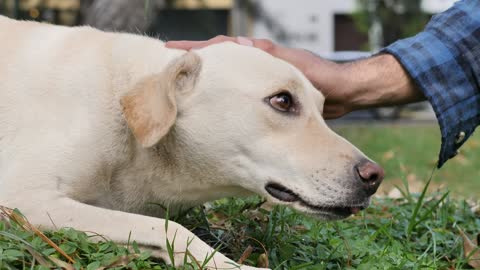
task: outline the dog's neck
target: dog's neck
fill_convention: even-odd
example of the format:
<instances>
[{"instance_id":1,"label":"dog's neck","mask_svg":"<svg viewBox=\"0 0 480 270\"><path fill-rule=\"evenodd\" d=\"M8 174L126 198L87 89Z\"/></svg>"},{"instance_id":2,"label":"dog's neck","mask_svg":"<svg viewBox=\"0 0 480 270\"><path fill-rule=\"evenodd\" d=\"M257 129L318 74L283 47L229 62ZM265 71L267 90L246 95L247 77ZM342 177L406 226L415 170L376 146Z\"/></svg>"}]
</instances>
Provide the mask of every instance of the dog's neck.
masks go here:
<instances>
[{"instance_id":1,"label":"dog's neck","mask_svg":"<svg viewBox=\"0 0 480 270\"><path fill-rule=\"evenodd\" d=\"M113 198L117 201L113 204L120 206L118 210L133 212L156 216L163 215L164 209L168 208L173 212L207 202L225 197L242 196L253 194L237 186L231 185L216 172L203 170L200 165L201 161L195 162L179 147L174 134L170 134L158 144L151 148L143 148L134 142L133 151L128 166L119 169L112 180L116 183L116 187L120 189Z\"/></svg>"}]
</instances>

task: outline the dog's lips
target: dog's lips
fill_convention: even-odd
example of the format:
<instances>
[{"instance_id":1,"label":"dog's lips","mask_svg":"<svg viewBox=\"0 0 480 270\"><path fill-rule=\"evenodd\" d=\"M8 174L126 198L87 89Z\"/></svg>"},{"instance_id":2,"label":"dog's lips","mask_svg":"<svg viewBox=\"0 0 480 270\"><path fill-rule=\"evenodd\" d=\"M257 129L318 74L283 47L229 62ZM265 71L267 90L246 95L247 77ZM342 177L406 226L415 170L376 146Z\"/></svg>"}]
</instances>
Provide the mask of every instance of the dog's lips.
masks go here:
<instances>
[{"instance_id":1,"label":"dog's lips","mask_svg":"<svg viewBox=\"0 0 480 270\"><path fill-rule=\"evenodd\" d=\"M300 197L292 191L285 187L279 184L274 183L270 183L265 186L265 188L269 194L278 199L285 202L292 202L301 201Z\"/></svg>"},{"instance_id":2,"label":"dog's lips","mask_svg":"<svg viewBox=\"0 0 480 270\"><path fill-rule=\"evenodd\" d=\"M301 205L311 210L313 210L317 213L322 213L340 218L344 218L357 213L366 208L366 205L346 206L325 206L313 205L305 201L301 197L291 190L277 183L270 183L265 186L266 191L273 197L281 201L290 203L297 202Z\"/></svg>"}]
</instances>

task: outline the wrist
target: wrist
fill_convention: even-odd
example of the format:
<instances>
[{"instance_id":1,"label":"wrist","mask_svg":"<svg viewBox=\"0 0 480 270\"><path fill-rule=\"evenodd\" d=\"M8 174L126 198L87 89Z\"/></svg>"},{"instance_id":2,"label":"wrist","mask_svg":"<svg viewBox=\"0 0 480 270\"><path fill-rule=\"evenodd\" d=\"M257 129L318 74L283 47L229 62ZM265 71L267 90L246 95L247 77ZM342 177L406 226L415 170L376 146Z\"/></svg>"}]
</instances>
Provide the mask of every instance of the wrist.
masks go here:
<instances>
[{"instance_id":1,"label":"wrist","mask_svg":"<svg viewBox=\"0 0 480 270\"><path fill-rule=\"evenodd\" d=\"M347 95L351 106L353 110L374 107L400 105L425 100L423 93L417 89L413 81L398 61L391 54L383 54L381 55L350 63L344 65L344 72L339 73L344 77L342 81L346 82Z\"/></svg>"},{"instance_id":2,"label":"wrist","mask_svg":"<svg viewBox=\"0 0 480 270\"><path fill-rule=\"evenodd\" d=\"M343 83L345 82L344 69L343 65L334 62L329 60L324 59L310 52L311 56L307 65L303 71L305 75L312 83L316 88L322 91L324 90L328 91L325 95L330 91L338 91Z\"/></svg>"}]
</instances>

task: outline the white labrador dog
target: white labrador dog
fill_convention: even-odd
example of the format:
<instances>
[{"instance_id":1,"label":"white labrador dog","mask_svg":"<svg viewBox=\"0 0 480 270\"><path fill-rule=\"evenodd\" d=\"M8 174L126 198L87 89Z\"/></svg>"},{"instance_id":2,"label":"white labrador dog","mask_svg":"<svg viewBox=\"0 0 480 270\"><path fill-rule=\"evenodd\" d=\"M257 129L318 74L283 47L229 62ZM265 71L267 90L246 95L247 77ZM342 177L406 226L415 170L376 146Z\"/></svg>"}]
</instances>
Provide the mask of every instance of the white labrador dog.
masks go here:
<instances>
[{"instance_id":1,"label":"white labrador dog","mask_svg":"<svg viewBox=\"0 0 480 270\"><path fill-rule=\"evenodd\" d=\"M383 179L383 170L350 144L329 129L322 118L324 98L296 68L257 49L230 43L217 44L194 52L167 49L161 41L138 35L102 32L88 27L69 28L31 22L20 22L0 16L0 205L18 208L35 224L44 229L54 229L54 225L99 233L119 243L126 243L129 235L140 244L165 250L167 238L172 240L176 232L175 252L180 259L186 249L200 261L214 250L179 224L171 222L166 232L163 210L150 204L157 203L175 208L196 205L223 197L259 194L274 203L283 204L324 219L344 218L368 206L370 197ZM210 268L232 268L232 260L217 252L208 264Z\"/></svg>"}]
</instances>

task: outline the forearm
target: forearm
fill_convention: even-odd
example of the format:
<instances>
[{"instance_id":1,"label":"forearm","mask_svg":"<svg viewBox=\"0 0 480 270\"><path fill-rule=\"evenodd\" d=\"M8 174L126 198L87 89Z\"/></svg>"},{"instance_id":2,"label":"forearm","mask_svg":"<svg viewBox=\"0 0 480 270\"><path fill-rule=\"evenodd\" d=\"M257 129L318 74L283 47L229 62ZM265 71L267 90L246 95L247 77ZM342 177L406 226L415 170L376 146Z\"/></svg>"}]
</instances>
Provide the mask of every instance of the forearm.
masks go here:
<instances>
[{"instance_id":1,"label":"forearm","mask_svg":"<svg viewBox=\"0 0 480 270\"><path fill-rule=\"evenodd\" d=\"M339 80L347 84L346 88L351 89L350 102L353 109L361 109L373 107L398 105L421 101L425 100L425 96L416 86L405 70L395 58L395 57L389 54L383 54L377 56L341 65L345 72L339 73L344 77Z\"/></svg>"}]
</instances>

